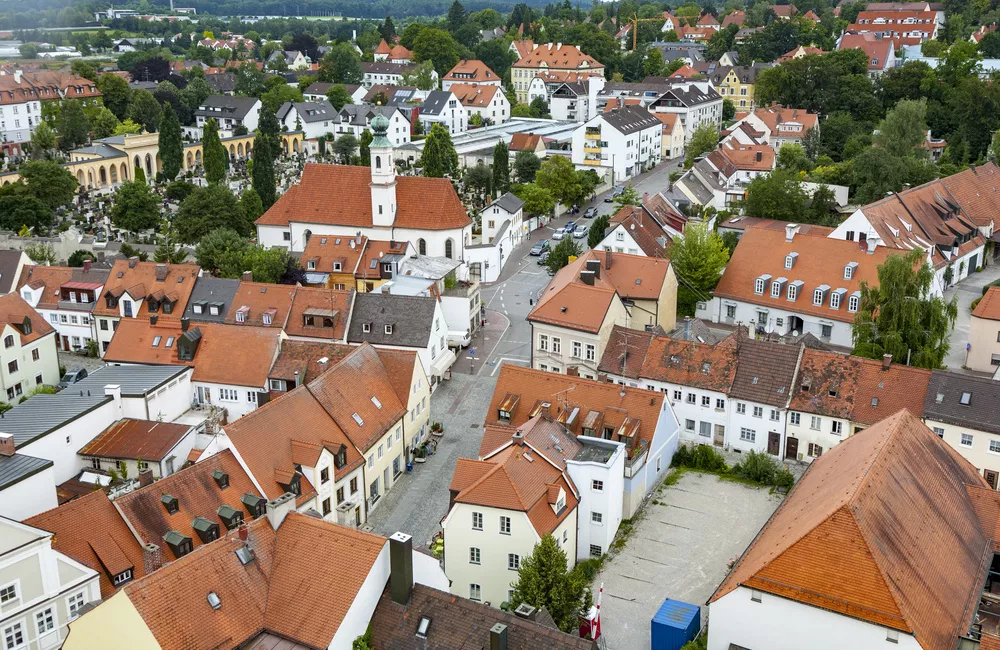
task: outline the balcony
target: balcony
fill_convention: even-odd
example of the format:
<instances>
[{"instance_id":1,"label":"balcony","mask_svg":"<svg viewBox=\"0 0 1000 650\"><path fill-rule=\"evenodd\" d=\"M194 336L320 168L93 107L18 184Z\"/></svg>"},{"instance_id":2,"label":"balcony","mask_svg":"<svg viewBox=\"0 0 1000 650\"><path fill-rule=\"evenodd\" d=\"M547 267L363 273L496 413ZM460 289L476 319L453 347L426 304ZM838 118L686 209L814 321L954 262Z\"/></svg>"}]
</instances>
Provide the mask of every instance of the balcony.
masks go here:
<instances>
[{"instance_id":1,"label":"balcony","mask_svg":"<svg viewBox=\"0 0 1000 650\"><path fill-rule=\"evenodd\" d=\"M624 475L627 480L633 477L644 467L648 454L648 446L644 439L639 439L639 444L628 450L628 456L625 462Z\"/></svg>"},{"instance_id":2,"label":"balcony","mask_svg":"<svg viewBox=\"0 0 1000 650\"><path fill-rule=\"evenodd\" d=\"M584 145L584 151L588 153L600 154L602 150L601 146L597 146L594 144L588 143Z\"/></svg>"},{"instance_id":3,"label":"balcony","mask_svg":"<svg viewBox=\"0 0 1000 650\"><path fill-rule=\"evenodd\" d=\"M584 164L587 165L601 166L603 162L601 159L595 159L585 158L583 161Z\"/></svg>"},{"instance_id":4,"label":"balcony","mask_svg":"<svg viewBox=\"0 0 1000 650\"><path fill-rule=\"evenodd\" d=\"M590 129L588 128L585 132L585 138L591 140L600 140L601 134L599 129Z\"/></svg>"}]
</instances>

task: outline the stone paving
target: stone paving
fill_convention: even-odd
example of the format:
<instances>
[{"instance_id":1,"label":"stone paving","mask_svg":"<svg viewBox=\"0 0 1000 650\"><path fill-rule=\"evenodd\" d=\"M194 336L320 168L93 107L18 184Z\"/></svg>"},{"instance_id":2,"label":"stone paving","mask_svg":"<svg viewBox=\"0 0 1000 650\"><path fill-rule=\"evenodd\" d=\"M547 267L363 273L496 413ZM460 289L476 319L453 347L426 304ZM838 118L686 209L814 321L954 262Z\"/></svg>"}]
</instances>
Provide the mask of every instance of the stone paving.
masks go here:
<instances>
[{"instance_id":1,"label":"stone paving","mask_svg":"<svg viewBox=\"0 0 1000 650\"><path fill-rule=\"evenodd\" d=\"M438 421L442 423L445 435L441 438L436 452L423 464L414 464L413 472L404 474L388 493L369 518L369 523L376 533L387 536L399 531L412 535L416 546L427 548L434 534L441 530L440 521L447 513L450 484L458 458L477 458L482 436L482 427L497 378L484 373L481 377L455 373L452 379L443 383L431 397L430 422Z\"/></svg>"}]
</instances>

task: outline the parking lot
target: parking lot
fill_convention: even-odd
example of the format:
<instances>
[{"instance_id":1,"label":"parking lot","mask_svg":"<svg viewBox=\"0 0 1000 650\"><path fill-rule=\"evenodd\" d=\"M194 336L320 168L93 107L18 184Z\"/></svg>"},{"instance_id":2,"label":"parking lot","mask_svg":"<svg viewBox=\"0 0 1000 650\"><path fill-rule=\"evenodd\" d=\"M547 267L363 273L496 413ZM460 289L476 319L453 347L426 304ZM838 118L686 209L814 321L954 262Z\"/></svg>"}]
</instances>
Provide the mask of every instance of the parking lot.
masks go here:
<instances>
[{"instance_id":1,"label":"parking lot","mask_svg":"<svg viewBox=\"0 0 1000 650\"><path fill-rule=\"evenodd\" d=\"M630 650L650 647L650 621L666 597L702 606L702 625L706 623L707 609L704 604L728 572L727 564L741 554L780 503L781 496L771 494L768 488L755 488L739 483L723 481L712 475L686 472L675 485L663 487L646 505L624 548L606 563L594 583L595 594L602 581L605 585L600 620L607 650Z\"/></svg>"}]
</instances>

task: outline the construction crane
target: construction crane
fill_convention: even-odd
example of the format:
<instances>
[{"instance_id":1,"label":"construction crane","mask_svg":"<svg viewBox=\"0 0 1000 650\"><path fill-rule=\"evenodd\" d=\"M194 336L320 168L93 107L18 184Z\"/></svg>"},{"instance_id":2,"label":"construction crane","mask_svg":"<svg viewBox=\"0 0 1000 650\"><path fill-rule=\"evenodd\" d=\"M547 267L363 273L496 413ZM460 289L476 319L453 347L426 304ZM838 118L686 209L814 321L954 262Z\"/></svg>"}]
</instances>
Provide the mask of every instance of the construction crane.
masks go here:
<instances>
[{"instance_id":1,"label":"construction crane","mask_svg":"<svg viewBox=\"0 0 1000 650\"><path fill-rule=\"evenodd\" d=\"M633 44L633 51L637 50L637 44L638 24L641 22L660 22L661 24L664 22L664 18L660 17L648 18L639 18L637 14L634 14L627 22L632 26Z\"/></svg>"}]
</instances>

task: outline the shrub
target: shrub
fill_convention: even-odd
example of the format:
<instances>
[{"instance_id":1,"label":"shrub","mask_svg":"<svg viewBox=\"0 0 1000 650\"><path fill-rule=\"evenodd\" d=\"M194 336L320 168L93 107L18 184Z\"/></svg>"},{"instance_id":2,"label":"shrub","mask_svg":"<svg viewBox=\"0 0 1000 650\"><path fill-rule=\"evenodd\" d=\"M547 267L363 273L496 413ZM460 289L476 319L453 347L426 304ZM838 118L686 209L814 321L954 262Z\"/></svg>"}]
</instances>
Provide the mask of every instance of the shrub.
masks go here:
<instances>
[{"instance_id":1,"label":"shrub","mask_svg":"<svg viewBox=\"0 0 1000 650\"><path fill-rule=\"evenodd\" d=\"M686 445L679 445L671 461L671 467L685 467L690 466L691 458L691 453L689 449Z\"/></svg>"},{"instance_id":2,"label":"shrub","mask_svg":"<svg viewBox=\"0 0 1000 650\"><path fill-rule=\"evenodd\" d=\"M591 558L578 563L574 569L587 583L593 582L597 575L601 567L602 563L601 559L595 558Z\"/></svg>"},{"instance_id":3,"label":"shrub","mask_svg":"<svg viewBox=\"0 0 1000 650\"><path fill-rule=\"evenodd\" d=\"M732 473L743 479L766 485L773 484L780 467L776 460L768 454L751 450L746 455L745 460L733 467Z\"/></svg>"},{"instance_id":4,"label":"shrub","mask_svg":"<svg viewBox=\"0 0 1000 650\"><path fill-rule=\"evenodd\" d=\"M722 455L711 446L707 445L697 445L691 453L691 467L699 470L711 472L724 472L729 469Z\"/></svg>"},{"instance_id":5,"label":"shrub","mask_svg":"<svg viewBox=\"0 0 1000 650\"><path fill-rule=\"evenodd\" d=\"M183 181L173 181L166 189L166 194L169 199L180 202L189 196L197 187L191 183Z\"/></svg>"},{"instance_id":6,"label":"shrub","mask_svg":"<svg viewBox=\"0 0 1000 650\"><path fill-rule=\"evenodd\" d=\"M794 486L794 476L788 469L782 468L777 474L774 485L779 488L788 491Z\"/></svg>"}]
</instances>

